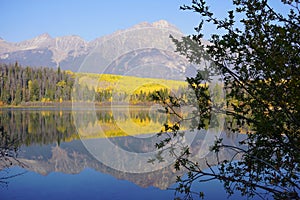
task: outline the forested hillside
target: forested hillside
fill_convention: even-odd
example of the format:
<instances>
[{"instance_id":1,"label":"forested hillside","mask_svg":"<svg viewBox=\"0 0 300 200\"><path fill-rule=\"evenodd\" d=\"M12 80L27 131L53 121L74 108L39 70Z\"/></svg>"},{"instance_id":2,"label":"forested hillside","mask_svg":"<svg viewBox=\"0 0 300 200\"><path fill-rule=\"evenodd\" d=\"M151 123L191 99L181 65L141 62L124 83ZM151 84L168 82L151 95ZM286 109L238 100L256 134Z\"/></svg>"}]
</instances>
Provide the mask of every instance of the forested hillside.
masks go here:
<instances>
[{"instance_id":1,"label":"forested hillside","mask_svg":"<svg viewBox=\"0 0 300 200\"><path fill-rule=\"evenodd\" d=\"M42 67L38 68L24 67L18 65L18 63L13 64L0 64L0 105L27 105L32 102L47 103L60 102L58 103L74 101L94 101L99 103L115 101L121 102L125 101L134 104L143 103L152 101L152 97L157 91L162 95L160 96L168 97L171 91L179 95L183 95L187 85L186 82L180 81L144 78L106 74L75 73L70 71L64 71L59 68L57 69Z\"/></svg>"}]
</instances>

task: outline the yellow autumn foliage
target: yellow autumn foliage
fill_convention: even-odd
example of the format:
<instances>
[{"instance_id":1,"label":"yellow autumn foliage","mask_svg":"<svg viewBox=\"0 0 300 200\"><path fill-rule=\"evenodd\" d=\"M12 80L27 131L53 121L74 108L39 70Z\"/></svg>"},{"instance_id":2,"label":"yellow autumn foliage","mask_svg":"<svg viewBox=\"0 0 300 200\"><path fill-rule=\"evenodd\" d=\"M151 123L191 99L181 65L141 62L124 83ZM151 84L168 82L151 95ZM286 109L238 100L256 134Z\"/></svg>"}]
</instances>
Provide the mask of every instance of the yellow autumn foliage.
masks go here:
<instances>
[{"instance_id":1,"label":"yellow autumn foliage","mask_svg":"<svg viewBox=\"0 0 300 200\"><path fill-rule=\"evenodd\" d=\"M107 74L101 74L81 73L77 73L78 83L81 85L87 85L89 89L95 89L95 91L110 90L116 93L119 93L137 94L141 92L147 93L160 90L161 89L176 90L181 87L183 88L187 87L187 82L183 81L169 80L164 79L148 78L143 78L130 76L126 76Z\"/></svg>"}]
</instances>

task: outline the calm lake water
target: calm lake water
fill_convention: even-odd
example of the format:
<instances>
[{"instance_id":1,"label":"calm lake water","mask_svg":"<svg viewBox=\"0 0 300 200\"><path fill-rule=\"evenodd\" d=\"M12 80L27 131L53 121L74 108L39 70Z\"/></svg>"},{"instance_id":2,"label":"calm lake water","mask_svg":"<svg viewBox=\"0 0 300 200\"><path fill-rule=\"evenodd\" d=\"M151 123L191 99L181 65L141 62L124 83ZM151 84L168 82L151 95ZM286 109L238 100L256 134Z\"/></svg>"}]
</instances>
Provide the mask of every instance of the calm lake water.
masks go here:
<instances>
[{"instance_id":1,"label":"calm lake water","mask_svg":"<svg viewBox=\"0 0 300 200\"><path fill-rule=\"evenodd\" d=\"M1 161L0 181L0 199L174 199L174 191L169 189L175 187L176 177L184 172L176 172L172 164L172 158L166 157L164 162L154 164L146 162L157 155L157 151L154 145L161 139L155 135L161 130L162 126L169 118L155 108L141 108L119 109L113 110L105 108L87 111L83 109L73 110L69 108L39 108L31 109L17 108L0 110L0 124L11 139L15 139L14 143L18 150L17 161L13 161L11 166L7 168L7 163L3 158ZM197 184L196 190L205 192L206 199L227 199L226 194L219 183L215 182ZM205 130L195 133L191 133L185 140L197 149L206 138ZM237 136L223 136L230 142L234 142ZM13 176L17 174L22 174L5 180L1 178ZM212 156L208 155L204 158L210 160ZM239 199L239 196L233 196L232 199ZM199 157L202 152L198 152Z\"/></svg>"}]
</instances>

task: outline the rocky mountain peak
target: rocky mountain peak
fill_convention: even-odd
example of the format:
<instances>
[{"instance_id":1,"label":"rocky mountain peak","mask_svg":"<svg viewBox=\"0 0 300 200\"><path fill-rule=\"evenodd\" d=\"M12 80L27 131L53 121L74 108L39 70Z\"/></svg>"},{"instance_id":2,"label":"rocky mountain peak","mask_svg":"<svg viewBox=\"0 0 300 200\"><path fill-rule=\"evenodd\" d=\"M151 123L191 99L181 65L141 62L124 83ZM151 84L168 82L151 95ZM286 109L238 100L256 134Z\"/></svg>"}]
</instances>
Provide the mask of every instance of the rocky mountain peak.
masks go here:
<instances>
[{"instance_id":1,"label":"rocky mountain peak","mask_svg":"<svg viewBox=\"0 0 300 200\"><path fill-rule=\"evenodd\" d=\"M160 21L156 21L152 23L146 22L142 22L132 27L132 29L139 28L152 28L150 27L164 29L169 29L173 31L176 30L174 31L180 32L180 30L174 25L165 20L158 20Z\"/></svg>"},{"instance_id":2,"label":"rocky mountain peak","mask_svg":"<svg viewBox=\"0 0 300 200\"><path fill-rule=\"evenodd\" d=\"M20 50L24 50L35 49L42 48L50 46L50 45L53 40L53 39L49 34L45 33L34 38L20 42L21 43L16 43L16 46L20 48Z\"/></svg>"},{"instance_id":3,"label":"rocky mountain peak","mask_svg":"<svg viewBox=\"0 0 300 200\"><path fill-rule=\"evenodd\" d=\"M57 64L58 65L61 61L66 59L71 56L72 57L77 57L87 53L88 45L88 43L79 36L75 35L71 35L67 36L64 36L55 38L55 42L54 43L50 48L51 49L53 53L53 57L52 58Z\"/></svg>"},{"instance_id":4,"label":"rocky mountain peak","mask_svg":"<svg viewBox=\"0 0 300 200\"><path fill-rule=\"evenodd\" d=\"M172 27L173 29L174 26L170 24L170 23L165 20L161 20L154 22L151 24L155 27L162 28L167 28Z\"/></svg>"},{"instance_id":5,"label":"rocky mountain peak","mask_svg":"<svg viewBox=\"0 0 300 200\"><path fill-rule=\"evenodd\" d=\"M44 33L36 37L37 38L41 40L45 40L52 39L52 38L48 33Z\"/></svg>"},{"instance_id":6,"label":"rocky mountain peak","mask_svg":"<svg viewBox=\"0 0 300 200\"><path fill-rule=\"evenodd\" d=\"M64 36L58 37L53 40L55 40L55 44L53 45L55 48L59 48L59 49L67 51L76 49L81 48L85 48L87 46L87 42L80 37L81 36L73 35L67 35L69 36Z\"/></svg>"}]
</instances>

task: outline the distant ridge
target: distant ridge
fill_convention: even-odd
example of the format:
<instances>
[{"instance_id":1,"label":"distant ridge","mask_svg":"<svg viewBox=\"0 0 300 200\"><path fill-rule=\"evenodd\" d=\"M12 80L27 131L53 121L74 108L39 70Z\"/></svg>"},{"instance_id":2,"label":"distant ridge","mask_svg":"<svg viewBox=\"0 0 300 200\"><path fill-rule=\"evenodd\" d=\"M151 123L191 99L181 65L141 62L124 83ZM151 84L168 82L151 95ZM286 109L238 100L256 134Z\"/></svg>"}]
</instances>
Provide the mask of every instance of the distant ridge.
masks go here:
<instances>
[{"instance_id":1,"label":"distant ridge","mask_svg":"<svg viewBox=\"0 0 300 200\"><path fill-rule=\"evenodd\" d=\"M175 73L175 75L170 74L171 78L179 73L185 72L188 62L174 54L175 47L169 36L170 34L179 37L183 35L177 27L164 20L160 20L152 23L143 22L126 29L117 31L109 35L97 38L89 42L85 41L79 36L71 35L53 38L47 33L42 34L34 38L16 43L10 43L0 38L0 63L13 63L17 61L20 65L27 66L38 67L43 66L55 68L59 66L65 70L71 70L75 72L79 70L87 72L101 73L104 69L99 70L97 67L101 66L106 69L105 73L113 73L123 75L131 67L146 64L148 69L156 65L161 65L166 67L166 74L171 73ZM98 56L103 60L94 60L94 65L90 63L85 63L87 56L94 52L96 48L102 49ZM157 78L154 74L147 73L143 74L132 74L133 75ZM80 69L83 63L90 66ZM149 61L153 61L155 63L149 64Z\"/></svg>"}]
</instances>

